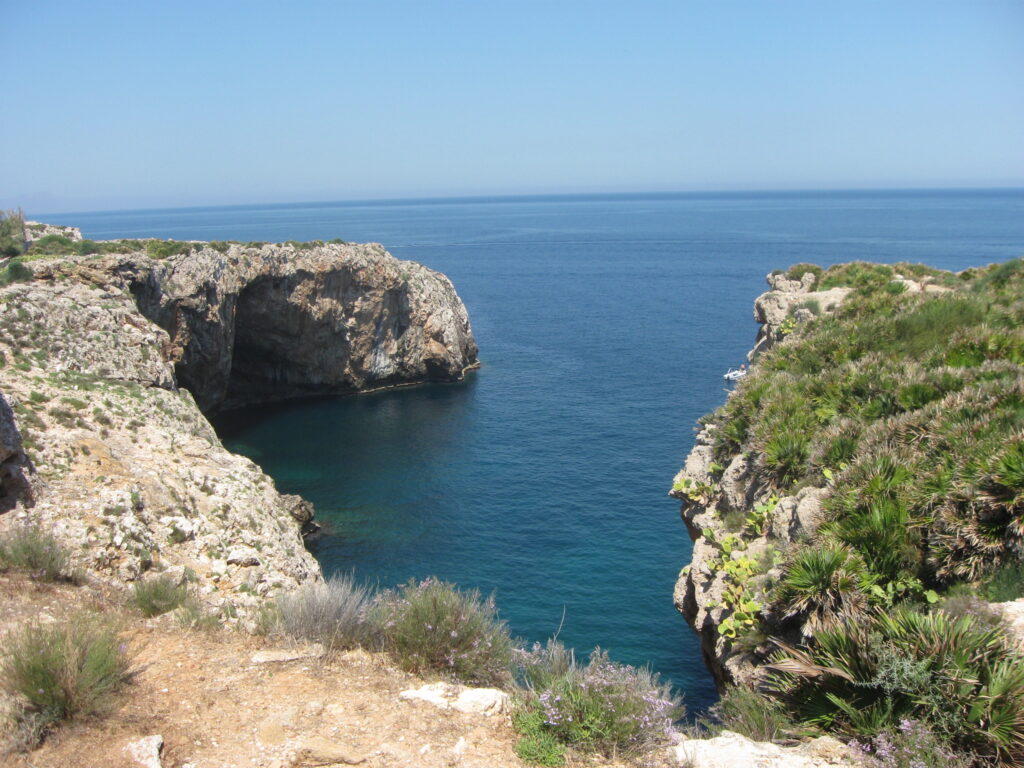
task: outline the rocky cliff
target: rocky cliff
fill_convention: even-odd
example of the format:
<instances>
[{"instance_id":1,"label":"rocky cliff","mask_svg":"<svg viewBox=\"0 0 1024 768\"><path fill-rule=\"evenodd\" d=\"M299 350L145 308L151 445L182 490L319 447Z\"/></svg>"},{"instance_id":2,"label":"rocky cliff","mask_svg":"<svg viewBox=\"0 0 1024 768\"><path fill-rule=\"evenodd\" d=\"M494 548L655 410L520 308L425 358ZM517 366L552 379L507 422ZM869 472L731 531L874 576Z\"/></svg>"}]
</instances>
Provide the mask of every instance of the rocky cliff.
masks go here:
<instances>
[{"instance_id":1,"label":"rocky cliff","mask_svg":"<svg viewBox=\"0 0 1024 768\"><path fill-rule=\"evenodd\" d=\"M157 570L197 581L206 602L229 616L250 614L262 596L320 576L318 565L304 547L300 532L313 516L309 503L281 494L253 462L225 450L203 414L227 407L309 394L341 393L427 381L455 381L476 364L476 347L465 309L447 278L420 265L394 259L379 245L317 244L313 245L167 244L102 244L104 248L129 252L30 260L31 278L1 287L0 352L4 365L0 370L0 463L7 514L0 517L0 526L40 524L74 545L76 565L104 578L131 581Z\"/></svg>"},{"instance_id":2,"label":"rocky cliff","mask_svg":"<svg viewBox=\"0 0 1024 768\"><path fill-rule=\"evenodd\" d=\"M415 263L396 260L378 244L256 245L218 244L220 251L203 244L191 244L191 251L161 260L135 254L119 254L72 262L45 262L36 268L37 277L44 280L68 278L130 293L139 311L168 334L167 360L173 364L176 380L191 392L204 413L249 403L314 394L343 393L427 381L456 381L476 362L477 350L465 309L447 277Z\"/></svg>"},{"instance_id":3,"label":"rocky cliff","mask_svg":"<svg viewBox=\"0 0 1024 768\"><path fill-rule=\"evenodd\" d=\"M713 420L702 426L684 466L674 479L670 495L682 502L681 516L694 543L691 562L680 573L674 589L674 604L700 638L703 658L718 684L752 682L770 649L766 633L799 641L799 627L787 626L786 617L773 612L769 592L780 576L785 559L795 543L813 534L820 521L822 502L829 492L829 482L805 483L791 494L780 493L765 465L765 451L745 440L728 451L725 460L715 446L721 443L718 426ZM767 275L769 289L754 301L754 320L761 325L748 358L755 363L765 352L783 343L802 324L834 313L853 290L845 285L816 291L820 270L793 279L782 272ZM893 273L890 292L909 298L922 293L941 294L951 290L928 275L918 280Z\"/></svg>"}]
</instances>

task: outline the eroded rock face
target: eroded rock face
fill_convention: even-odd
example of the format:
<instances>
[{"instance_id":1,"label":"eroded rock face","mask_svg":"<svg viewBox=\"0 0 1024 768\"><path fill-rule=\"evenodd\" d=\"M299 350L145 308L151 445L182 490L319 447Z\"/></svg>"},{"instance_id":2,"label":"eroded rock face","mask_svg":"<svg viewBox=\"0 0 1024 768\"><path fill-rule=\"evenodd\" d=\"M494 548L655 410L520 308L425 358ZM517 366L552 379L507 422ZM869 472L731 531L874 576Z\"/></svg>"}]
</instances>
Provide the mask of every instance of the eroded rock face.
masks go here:
<instances>
[{"instance_id":1,"label":"eroded rock face","mask_svg":"<svg viewBox=\"0 0 1024 768\"><path fill-rule=\"evenodd\" d=\"M304 249L289 245L229 246L224 253L198 243L195 252L158 261L139 254L106 257L74 264L79 275L113 281L136 297L139 309L170 336L170 353L179 383L190 390L204 413L256 402L316 394L343 393L426 381L458 381L477 361L477 348L464 306L447 277L416 263L396 260L378 244L358 245L326 244Z\"/></svg>"},{"instance_id":2,"label":"eroded rock face","mask_svg":"<svg viewBox=\"0 0 1024 768\"><path fill-rule=\"evenodd\" d=\"M250 624L263 598L321 577L319 566L303 545L302 532L312 526L313 506L296 496L281 495L257 465L224 449L203 413L225 406L316 392L342 392L421 381L458 379L477 359L466 311L446 278L416 264L395 260L379 246L324 246L302 251L289 246L231 247L226 254L198 244L196 253L156 261L141 253L30 262L36 279L1 288L0 352L7 363L0 371L0 472L11 512L0 516L0 529L28 522L50 530L70 548L74 565L104 579L128 583L160 572L193 582L207 608ZM15 481L25 481L24 492L14 493Z\"/></svg>"},{"instance_id":3,"label":"eroded rock face","mask_svg":"<svg viewBox=\"0 0 1024 768\"><path fill-rule=\"evenodd\" d=\"M770 288L754 301L754 320L761 325L753 348L748 354L748 360L752 362L763 353L782 340L787 333L784 324L791 315L794 322L802 322L810 319L819 313L829 313L835 310L850 292L850 288L834 288L822 291L815 290L816 278L812 272L805 272L800 280L790 280L783 274L765 276Z\"/></svg>"},{"instance_id":4,"label":"eroded rock face","mask_svg":"<svg viewBox=\"0 0 1024 768\"><path fill-rule=\"evenodd\" d=\"M22 446L22 438L15 422L14 415L5 395L0 391L0 513L6 512L15 506L19 501L26 500L30 489L26 476L30 470L30 466Z\"/></svg>"}]
</instances>

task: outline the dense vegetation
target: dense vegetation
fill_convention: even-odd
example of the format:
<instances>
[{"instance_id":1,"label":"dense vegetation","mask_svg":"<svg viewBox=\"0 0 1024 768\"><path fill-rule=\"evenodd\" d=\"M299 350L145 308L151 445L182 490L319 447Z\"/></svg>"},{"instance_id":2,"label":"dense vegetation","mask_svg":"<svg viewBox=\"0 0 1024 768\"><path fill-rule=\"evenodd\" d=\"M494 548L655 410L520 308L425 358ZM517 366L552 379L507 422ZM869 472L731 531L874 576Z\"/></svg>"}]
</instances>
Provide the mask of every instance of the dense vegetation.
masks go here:
<instances>
[{"instance_id":1,"label":"dense vegetation","mask_svg":"<svg viewBox=\"0 0 1024 768\"><path fill-rule=\"evenodd\" d=\"M752 633L787 631L801 642L776 644L770 694L797 722L868 739L900 733L900 723L919 723L943 748L978 759L1024 763L1024 657L1010 648L1001 628L981 611L960 612L964 596L974 593L1001 600L1024 597L1024 260L953 274L914 265L883 266L854 263L825 269L799 264L787 276L815 272L819 287L849 286L854 289L833 315L815 317L766 354L720 410L706 420L713 427L716 466L724 467L740 451L757 455L757 482L763 497L791 494L806 485L829 488L819 529L785 555L780 579L765 592L762 616L775 616L773 627L754 627ZM941 290L909 295L898 275L927 280Z\"/></svg>"}]
</instances>

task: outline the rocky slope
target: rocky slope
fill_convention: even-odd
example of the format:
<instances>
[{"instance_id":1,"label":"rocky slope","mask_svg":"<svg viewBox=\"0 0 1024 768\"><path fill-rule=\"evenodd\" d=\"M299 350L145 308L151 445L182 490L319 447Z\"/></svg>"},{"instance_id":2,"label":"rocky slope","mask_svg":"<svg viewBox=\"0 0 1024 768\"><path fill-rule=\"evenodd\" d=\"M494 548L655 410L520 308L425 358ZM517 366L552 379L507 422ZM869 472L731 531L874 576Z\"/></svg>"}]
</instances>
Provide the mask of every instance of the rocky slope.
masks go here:
<instances>
[{"instance_id":1,"label":"rocky slope","mask_svg":"<svg viewBox=\"0 0 1024 768\"><path fill-rule=\"evenodd\" d=\"M316 393L347 392L425 381L458 381L476 362L477 351L465 309L447 278L417 264L395 260L380 245L208 245L195 242L162 259L147 254L144 243L134 252L29 261L33 278L1 287L0 352L0 477L6 510L0 528L29 523L51 529L75 548L77 565L105 578L129 582L156 570L197 581L207 604L249 622L262 596L320 577L319 567L303 546L301 531L313 515L309 503L281 494L255 464L225 450L203 414L230 406Z\"/></svg>"}]
</instances>

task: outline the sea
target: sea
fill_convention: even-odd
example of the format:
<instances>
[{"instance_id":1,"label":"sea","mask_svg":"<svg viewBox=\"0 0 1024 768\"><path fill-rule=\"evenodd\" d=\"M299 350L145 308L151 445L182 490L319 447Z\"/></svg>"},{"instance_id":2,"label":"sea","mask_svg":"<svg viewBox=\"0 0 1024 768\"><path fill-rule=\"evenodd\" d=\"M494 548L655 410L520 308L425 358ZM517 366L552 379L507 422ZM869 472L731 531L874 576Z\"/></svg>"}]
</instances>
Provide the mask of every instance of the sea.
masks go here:
<instances>
[{"instance_id":1,"label":"sea","mask_svg":"<svg viewBox=\"0 0 1024 768\"><path fill-rule=\"evenodd\" d=\"M310 546L327 574L348 573L384 589L430 575L494 597L513 634L529 645L556 636L584 658L597 646L620 662L651 667L684 694L691 711L701 711L717 699L695 636L672 606L672 587L692 548L669 487L692 445L698 417L723 404L727 388L722 374L743 362L757 332L751 309L770 271L803 261L827 265L853 260L920 262L952 270L1024 256L1024 190L943 190L648 194L438 199L229 206L40 215L43 220L80 227L85 237L269 241L328 239L381 242L395 257L417 261L449 275L468 309L483 364L466 381L246 408L215 420L223 443L259 463L283 492L300 494L314 502L324 533Z\"/></svg>"}]
</instances>

